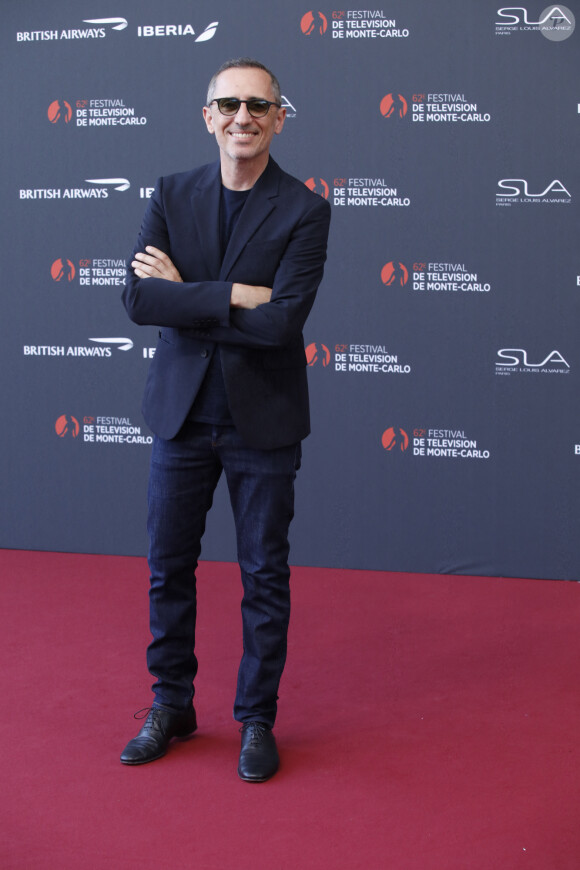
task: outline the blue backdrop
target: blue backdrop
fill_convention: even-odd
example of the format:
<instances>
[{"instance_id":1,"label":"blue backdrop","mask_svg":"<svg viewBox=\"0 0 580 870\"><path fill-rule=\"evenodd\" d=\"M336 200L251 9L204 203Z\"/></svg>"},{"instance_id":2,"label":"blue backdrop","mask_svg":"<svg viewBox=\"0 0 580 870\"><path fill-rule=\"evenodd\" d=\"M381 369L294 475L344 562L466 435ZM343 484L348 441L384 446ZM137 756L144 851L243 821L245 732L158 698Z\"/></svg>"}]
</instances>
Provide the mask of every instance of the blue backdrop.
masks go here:
<instances>
[{"instance_id":1,"label":"blue backdrop","mask_svg":"<svg viewBox=\"0 0 580 870\"><path fill-rule=\"evenodd\" d=\"M580 432L578 405L580 270L578 251L579 113L577 5L504 7L488 0L395 1L379 8L352 3L344 9L310 9L303 3L125 0L107 4L77 0L26 0L3 9L4 120L2 349L5 420L2 430L4 464L1 547L140 555L145 554L145 493L151 437L140 416L140 400L156 331L131 325L120 303L124 268L156 177L212 160L218 155L200 115L208 79L225 58L252 55L272 67L280 79L289 118L272 152L279 163L334 204L328 265L306 332L313 423L298 484L291 559L295 564L389 570L578 579L580 548L577 535ZM235 542L226 491L220 488L205 538L204 559L234 560Z\"/></svg>"}]
</instances>

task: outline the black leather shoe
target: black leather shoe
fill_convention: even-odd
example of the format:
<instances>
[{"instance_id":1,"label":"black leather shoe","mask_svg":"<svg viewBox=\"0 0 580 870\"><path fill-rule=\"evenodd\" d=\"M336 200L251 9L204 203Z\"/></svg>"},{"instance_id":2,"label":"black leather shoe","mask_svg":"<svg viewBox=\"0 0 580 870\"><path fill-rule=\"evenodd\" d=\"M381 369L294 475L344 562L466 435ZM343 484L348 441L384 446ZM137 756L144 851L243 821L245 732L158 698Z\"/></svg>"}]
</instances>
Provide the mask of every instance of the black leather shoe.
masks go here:
<instances>
[{"instance_id":1,"label":"black leather shoe","mask_svg":"<svg viewBox=\"0 0 580 870\"><path fill-rule=\"evenodd\" d=\"M238 775L243 780L253 782L262 782L267 780L275 774L279 767L279 758L275 738L270 728L261 722L252 721L243 725L241 729L241 749L238 768Z\"/></svg>"},{"instance_id":2,"label":"black leather shoe","mask_svg":"<svg viewBox=\"0 0 580 870\"><path fill-rule=\"evenodd\" d=\"M180 713L167 708L155 707L150 708L145 722L138 735L128 743L121 755L120 759L123 764L135 765L148 763L164 756L167 751L170 741L174 738L186 738L192 735L197 728L195 709L191 706L186 710ZM137 713L135 718L141 718Z\"/></svg>"}]
</instances>

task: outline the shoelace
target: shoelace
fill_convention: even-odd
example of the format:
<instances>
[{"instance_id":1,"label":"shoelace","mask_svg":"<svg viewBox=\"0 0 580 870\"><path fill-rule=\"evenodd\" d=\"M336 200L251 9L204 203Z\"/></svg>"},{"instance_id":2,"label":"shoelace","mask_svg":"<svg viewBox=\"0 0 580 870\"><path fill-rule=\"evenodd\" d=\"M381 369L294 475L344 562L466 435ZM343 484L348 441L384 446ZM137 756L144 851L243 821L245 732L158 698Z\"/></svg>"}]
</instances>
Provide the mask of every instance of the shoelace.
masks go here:
<instances>
[{"instance_id":1,"label":"shoelace","mask_svg":"<svg viewBox=\"0 0 580 870\"><path fill-rule=\"evenodd\" d=\"M138 711L134 714L134 719L139 720L146 718L149 713L158 708L150 707L146 707L148 708L143 708Z\"/></svg>"},{"instance_id":2,"label":"shoelace","mask_svg":"<svg viewBox=\"0 0 580 870\"><path fill-rule=\"evenodd\" d=\"M134 719L139 720L145 719L150 716L150 722L148 723L151 730L156 730L164 735L166 731L160 716L162 712L159 708L153 706L151 707L143 708L134 714Z\"/></svg>"},{"instance_id":3,"label":"shoelace","mask_svg":"<svg viewBox=\"0 0 580 870\"><path fill-rule=\"evenodd\" d=\"M256 744L261 742L263 735L270 729L261 722L253 721L244 725L240 728L240 732L249 731L250 735L249 740L250 744Z\"/></svg>"}]
</instances>

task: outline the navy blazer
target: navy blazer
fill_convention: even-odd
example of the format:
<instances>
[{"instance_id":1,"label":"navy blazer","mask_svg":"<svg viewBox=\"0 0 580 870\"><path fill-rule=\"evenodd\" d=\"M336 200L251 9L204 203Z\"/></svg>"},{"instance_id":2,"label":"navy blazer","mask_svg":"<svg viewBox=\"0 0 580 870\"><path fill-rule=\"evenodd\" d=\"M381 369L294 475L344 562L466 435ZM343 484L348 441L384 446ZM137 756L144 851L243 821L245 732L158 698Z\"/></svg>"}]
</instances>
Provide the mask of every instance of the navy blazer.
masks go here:
<instances>
[{"instance_id":1,"label":"navy blazer","mask_svg":"<svg viewBox=\"0 0 580 870\"><path fill-rule=\"evenodd\" d=\"M251 190L221 263L219 244L220 163L216 163L159 179L149 204L133 254L152 244L167 253L180 273L184 284L155 278L138 279L129 265L123 301L132 321L160 326L157 348L148 375L143 403L144 418L151 429L163 439L173 439L184 423L203 380L216 344L220 345L224 380L232 418L239 433L250 446L268 450L294 443L310 433L306 362L302 330L323 275L330 218L330 204L285 172L270 158L268 165ZM251 310L229 308L232 282L272 287L272 300Z\"/></svg>"}]
</instances>

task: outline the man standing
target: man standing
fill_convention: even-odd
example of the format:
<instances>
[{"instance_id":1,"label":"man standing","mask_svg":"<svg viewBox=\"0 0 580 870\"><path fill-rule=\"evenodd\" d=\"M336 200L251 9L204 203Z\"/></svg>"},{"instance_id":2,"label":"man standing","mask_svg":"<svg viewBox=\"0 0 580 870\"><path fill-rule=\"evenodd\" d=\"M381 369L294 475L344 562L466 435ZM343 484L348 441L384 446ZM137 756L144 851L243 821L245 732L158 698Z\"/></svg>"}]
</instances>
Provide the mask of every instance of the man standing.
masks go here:
<instances>
[{"instance_id":1,"label":"man standing","mask_svg":"<svg viewBox=\"0 0 580 870\"><path fill-rule=\"evenodd\" d=\"M195 576L207 514L220 475L224 470L233 510L242 583L243 654L239 670L233 717L243 725L238 774L244 780L262 782L277 772L279 761L273 729L277 710L278 688L285 662L290 607L288 553L288 532L294 509L294 479L300 463L301 441L310 431L303 328L323 274L330 217L330 205L280 168L269 155L273 135L282 132L285 114L276 77L259 62L245 58L226 62L211 79L203 114L208 131L215 136L220 151L217 163L159 179L145 215L122 299L133 322L160 326L158 346L148 376L143 405L144 418L155 434L148 491L151 643L146 654L155 698L142 729L120 755L124 764L143 764L163 756L173 737L187 737L197 729L194 707L196 591Z\"/></svg>"}]
</instances>

